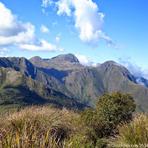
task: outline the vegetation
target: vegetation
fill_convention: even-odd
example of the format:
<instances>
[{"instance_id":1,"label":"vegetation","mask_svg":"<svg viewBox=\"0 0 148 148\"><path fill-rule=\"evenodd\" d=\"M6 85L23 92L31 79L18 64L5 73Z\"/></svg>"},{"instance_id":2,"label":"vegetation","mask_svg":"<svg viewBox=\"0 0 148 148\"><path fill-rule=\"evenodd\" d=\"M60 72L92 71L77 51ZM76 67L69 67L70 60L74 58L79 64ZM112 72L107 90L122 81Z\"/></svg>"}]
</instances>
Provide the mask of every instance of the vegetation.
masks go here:
<instances>
[{"instance_id":1,"label":"vegetation","mask_svg":"<svg viewBox=\"0 0 148 148\"><path fill-rule=\"evenodd\" d=\"M110 94L106 94L101 97L98 102L95 110L91 109L89 109L83 112L82 114L82 118L86 124L87 125L91 128L92 128L96 136L100 138L106 137L116 134L113 132L116 132L116 128L119 124L123 122L127 122L131 120L132 118L132 114L135 110L136 106L133 99L130 95L126 94L122 94L118 92L116 93Z\"/></svg>"},{"instance_id":2,"label":"vegetation","mask_svg":"<svg viewBox=\"0 0 148 148\"><path fill-rule=\"evenodd\" d=\"M70 134L74 133L79 127L75 126L75 120L76 122L79 116L79 115L71 111L68 111L64 109L62 110L55 109L47 107L30 107L32 108L27 108L19 112L13 113L14 114L7 116L9 117L1 117L0 122L0 147L24 147L22 148L31 147L60 147L64 146L64 141L69 138Z\"/></svg>"},{"instance_id":3,"label":"vegetation","mask_svg":"<svg viewBox=\"0 0 148 148\"><path fill-rule=\"evenodd\" d=\"M2 116L0 116L0 147L18 148L35 147L39 147L43 148L45 147L60 148L64 147L69 148L103 148L111 146L130 145L135 145L140 146L148 143L148 116L143 114L132 117L136 107L132 97L130 95L118 93L114 93L112 94L106 94L101 97L96 105L96 109L88 109L82 112L71 111L66 109L58 109L51 107L47 106L41 107L31 107L23 109L19 111L13 111L13 113L6 114L6 113Z\"/></svg>"},{"instance_id":4,"label":"vegetation","mask_svg":"<svg viewBox=\"0 0 148 148\"><path fill-rule=\"evenodd\" d=\"M26 148L30 147L34 148L39 147L43 148L45 147L60 148L64 147L73 148L101 148L113 146L114 147L119 144L126 144L131 145L136 144L137 147L140 147L148 142L148 119L147 115L140 115L133 117L134 110L138 109L141 111L148 111L147 97L148 95L148 89L140 85L135 82L135 77L125 68L112 61L106 62L96 67L85 67L81 65L75 56L71 55L63 55L47 60L36 58L28 60L24 58L0 58L0 138L0 147L9 148ZM116 93L110 94L106 94L99 98L96 97L101 95L105 92L112 91L119 90L122 92L129 92L133 97L127 94ZM96 104L96 109L89 108L81 112L79 111L89 106L93 106ZM95 103L97 98L99 100L97 104ZM33 105L40 105L35 107L30 107ZM137 104L137 108L134 101L135 100ZM76 109L76 111L71 111L72 109ZM64 107L68 109L61 109Z\"/></svg>"},{"instance_id":5,"label":"vegetation","mask_svg":"<svg viewBox=\"0 0 148 148\"><path fill-rule=\"evenodd\" d=\"M119 134L117 138L116 138L114 143L112 144L115 145L125 145L139 147L147 147L148 141L148 115L140 114L139 114L134 117L133 121L127 124L121 125L119 127Z\"/></svg>"}]
</instances>

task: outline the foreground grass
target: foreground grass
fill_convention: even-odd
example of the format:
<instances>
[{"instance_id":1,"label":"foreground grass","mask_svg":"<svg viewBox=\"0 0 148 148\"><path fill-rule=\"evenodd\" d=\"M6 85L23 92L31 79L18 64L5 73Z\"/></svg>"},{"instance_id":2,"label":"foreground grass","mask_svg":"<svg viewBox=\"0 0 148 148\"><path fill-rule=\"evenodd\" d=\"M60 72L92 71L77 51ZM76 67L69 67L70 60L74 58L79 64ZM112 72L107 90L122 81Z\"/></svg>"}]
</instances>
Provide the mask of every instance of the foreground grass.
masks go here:
<instances>
[{"instance_id":1,"label":"foreground grass","mask_svg":"<svg viewBox=\"0 0 148 148\"><path fill-rule=\"evenodd\" d=\"M60 110L47 107L30 107L32 108L27 108L19 112L16 112L11 115L2 117L1 116L0 123L0 147L10 147L8 148L15 147L22 147L20 148L33 147L64 147L65 144L66 146L66 140L69 139L70 135L74 134L80 127L76 125L79 117L80 116L72 111L65 110L67 109Z\"/></svg>"},{"instance_id":2,"label":"foreground grass","mask_svg":"<svg viewBox=\"0 0 148 148\"><path fill-rule=\"evenodd\" d=\"M16 110L10 110L2 115L0 118L0 148L64 148L90 148L123 147L148 147L148 116L143 114L136 115L132 116L136 106L132 99L129 95L125 95L118 93L108 95L104 95L99 101L95 109L87 109L81 112L64 109L59 109L47 106L41 107L27 107L23 109L19 108ZM6 108L3 108L1 110L5 112Z\"/></svg>"},{"instance_id":3,"label":"foreground grass","mask_svg":"<svg viewBox=\"0 0 148 148\"><path fill-rule=\"evenodd\" d=\"M4 115L0 117L0 148L35 148L95 148L96 144L94 146L93 139L93 133L90 128L86 126L84 122L81 119L81 114L77 112L72 111L65 109L60 110L60 109L50 107L46 106L48 107L31 107L23 109L19 111L15 111L11 114L4 114ZM101 148L104 143L104 139L99 139L95 142L97 142L98 148L100 147Z\"/></svg>"},{"instance_id":4,"label":"foreground grass","mask_svg":"<svg viewBox=\"0 0 148 148\"><path fill-rule=\"evenodd\" d=\"M130 147L137 147L139 148L144 147L142 148L148 147L148 115L144 114L139 114L134 117L133 121L130 122L130 123L122 125L119 128L119 134L115 140L116 141L112 144L115 146L119 146L118 147L120 146L125 147L125 146Z\"/></svg>"},{"instance_id":5,"label":"foreground grass","mask_svg":"<svg viewBox=\"0 0 148 148\"><path fill-rule=\"evenodd\" d=\"M80 114L76 112L63 109L62 110L49 107L30 107L24 109L20 111L15 111L11 114L6 114L0 117L0 147L5 148L30 148L28 147L37 148L93 148L98 147L96 148L111 147L146 147L148 143L148 116L143 114L136 115L133 120L129 123L121 124L118 129L118 135L114 135L114 138L110 137L106 139L102 138L100 139L98 138L95 145L90 138L94 138L91 129L85 125L82 121Z\"/></svg>"}]
</instances>

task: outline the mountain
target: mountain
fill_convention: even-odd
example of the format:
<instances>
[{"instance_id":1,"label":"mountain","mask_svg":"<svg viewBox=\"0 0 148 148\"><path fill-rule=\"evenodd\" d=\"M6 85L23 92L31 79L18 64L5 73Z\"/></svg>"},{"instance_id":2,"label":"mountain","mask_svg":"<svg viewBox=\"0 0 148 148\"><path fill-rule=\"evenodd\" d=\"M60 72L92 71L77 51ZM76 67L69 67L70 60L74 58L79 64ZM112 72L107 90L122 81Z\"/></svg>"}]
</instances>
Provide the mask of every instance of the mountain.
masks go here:
<instances>
[{"instance_id":1,"label":"mountain","mask_svg":"<svg viewBox=\"0 0 148 148\"><path fill-rule=\"evenodd\" d=\"M105 93L111 93L109 92L119 91L125 93L130 93L134 97L138 107L137 109L141 111L148 111L148 89L145 85L141 85L137 82L137 78L133 75L123 66L113 61L108 61L99 65L98 63L96 67L87 66L83 66L75 56L71 54L65 54L48 59L43 59L40 57L33 57L28 60L24 58L11 57L7 58L0 58L0 67L4 69L9 71L4 73L9 73L10 69L14 71L20 75L25 78L26 83L21 81L19 84L21 87L25 85L29 91L34 92L39 96L41 100L37 103L43 102L48 103L48 101L55 102L61 106L71 106L69 107L76 106L80 107L89 106L94 106L99 97ZM30 102L36 102L35 97L31 98L32 94L28 100L33 100ZM27 98L24 93L20 95ZM28 81L35 85L29 85ZM8 87L2 87L2 90L4 90ZM6 82L9 78L9 75L5 80ZM11 77L15 77L15 74L12 74ZM21 77L17 77L18 81ZM11 86L8 82L7 86ZM42 87L36 88L42 85ZM52 91L54 93L48 93Z\"/></svg>"},{"instance_id":2,"label":"mountain","mask_svg":"<svg viewBox=\"0 0 148 148\"><path fill-rule=\"evenodd\" d=\"M115 62L109 61L102 64L98 67L98 70L102 78L105 90L110 93L110 92L119 91L124 93L128 93L132 95L134 98L137 104L139 110L144 111L148 111L148 88L147 88L144 86L137 83L136 77L133 76L126 68L121 65L120 65Z\"/></svg>"},{"instance_id":3,"label":"mountain","mask_svg":"<svg viewBox=\"0 0 148 148\"><path fill-rule=\"evenodd\" d=\"M55 106L61 107L76 108L83 108L83 105L80 103L71 98L69 98L63 94L47 87L41 83L37 81L35 81L29 77L27 77L21 73L10 68L0 68L0 105L8 105L12 104L21 105L36 105L51 104Z\"/></svg>"},{"instance_id":4,"label":"mountain","mask_svg":"<svg viewBox=\"0 0 148 148\"><path fill-rule=\"evenodd\" d=\"M36 57L31 58L30 60L35 66L40 68L40 70L51 76L55 77L56 79L60 80L60 81L72 95L73 97L82 102L90 105L94 105L95 103L96 102L91 100L94 99L95 101L96 96L101 95L104 93L103 86L101 83L99 76L100 75L96 75L96 70L92 67L86 67L80 64L78 60L74 55L70 54L65 54L67 55L62 55L49 59L41 59L40 57L40 61L39 63ZM99 84L95 83L98 82L99 82ZM98 87L95 86L97 85Z\"/></svg>"},{"instance_id":5,"label":"mountain","mask_svg":"<svg viewBox=\"0 0 148 148\"><path fill-rule=\"evenodd\" d=\"M51 68L59 70L69 70L76 69L80 67L84 67L79 63L79 60L72 54L64 54L62 55L61 55L54 57L50 59L43 59L39 57L34 57L30 59L31 62L38 67L47 69L51 69Z\"/></svg>"},{"instance_id":6,"label":"mountain","mask_svg":"<svg viewBox=\"0 0 148 148\"><path fill-rule=\"evenodd\" d=\"M34 58L30 59L31 62L38 67L42 68L43 67L49 72L48 74L60 80L65 86L72 94L72 96L73 96L84 103L94 106L99 97L100 96L105 93L117 91L120 91L126 93L130 93L135 99L138 105L138 109L143 110L141 111L146 110L148 111L147 106L148 108L148 89L138 83L137 82L137 78L129 72L130 71L123 66L113 61L108 61L104 63L100 64L99 64L95 67L91 67L83 66L80 64L78 60L70 61L69 58L74 57L74 58L71 59L76 59L73 54L73 56L70 54L66 54L68 55L62 55L49 59L42 59L40 58L41 63L47 63L43 65L45 66L41 66L39 61L37 60L33 60Z\"/></svg>"}]
</instances>

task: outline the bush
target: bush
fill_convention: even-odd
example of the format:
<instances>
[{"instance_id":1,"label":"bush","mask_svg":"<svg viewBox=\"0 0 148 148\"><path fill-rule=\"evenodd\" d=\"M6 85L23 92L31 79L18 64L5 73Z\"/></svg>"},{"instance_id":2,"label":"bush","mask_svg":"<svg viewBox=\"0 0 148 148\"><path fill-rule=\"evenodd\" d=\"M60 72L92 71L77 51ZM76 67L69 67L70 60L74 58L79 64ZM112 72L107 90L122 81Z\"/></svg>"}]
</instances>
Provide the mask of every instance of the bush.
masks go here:
<instances>
[{"instance_id":1,"label":"bush","mask_svg":"<svg viewBox=\"0 0 148 148\"><path fill-rule=\"evenodd\" d=\"M147 147L148 141L148 115L140 114L136 116L135 117L130 123L122 125L119 128L119 134L117 138L116 140L115 138L116 143L115 141L114 145L126 145L138 147Z\"/></svg>"},{"instance_id":2,"label":"bush","mask_svg":"<svg viewBox=\"0 0 148 148\"><path fill-rule=\"evenodd\" d=\"M118 125L123 122L127 122L131 120L132 118L132 114L135 110L136 106L133 99L130 95L126 94L122 94L118 92L117 93L107 94L103 95L99 100L96 106L96 109L92 110L93 109L89 109L83 112L81 116L82 119L87 125L88 126L93 129L97 137L101 138L106 137L113 135L116 130L115 130Z\"/></svg>"}]
</instances>

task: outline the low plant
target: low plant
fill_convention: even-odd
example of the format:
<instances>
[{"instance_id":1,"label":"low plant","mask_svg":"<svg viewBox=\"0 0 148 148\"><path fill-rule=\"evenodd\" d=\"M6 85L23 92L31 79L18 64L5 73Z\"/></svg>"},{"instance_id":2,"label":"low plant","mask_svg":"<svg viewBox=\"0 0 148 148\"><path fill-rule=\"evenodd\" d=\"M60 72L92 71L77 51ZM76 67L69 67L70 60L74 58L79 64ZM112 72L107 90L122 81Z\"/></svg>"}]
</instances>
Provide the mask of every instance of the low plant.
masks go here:
<instances>
[{"instance_id":1,"label":"low plant","mask_svg":"<svg viewBox=\"0 0 148 148\"><path fill-rule=\"evenodd\" d=\"M13 113L14 114L7 116L9 117L1 117L0 122L0 147L7 147L11 148L15 147L19 148L20 147L24 148L29 147L42 147L40 148L49 147L63 147L66 139L69 139L70 135L75 132L76 128L76 122L79 116L75 113L71 111L64 109L63 110L55 109L47 107L30 107L32 108L27 108L19 112Z\"/></svg>"},{"instance_id":2,"label":"low plant","mask_svg":"<svg viewBox=\"0 0 148 148\"><path fill-rule=\"evenodd\" d=\"M139 114L134 117L133 121L129 122L131 123L120 125L118 129L119 129L119 134L115 140L114 145L127 145L133 147L131 146L136 147L148 147L148 115L143 114Z\"/></svg>"}]
</instances>

